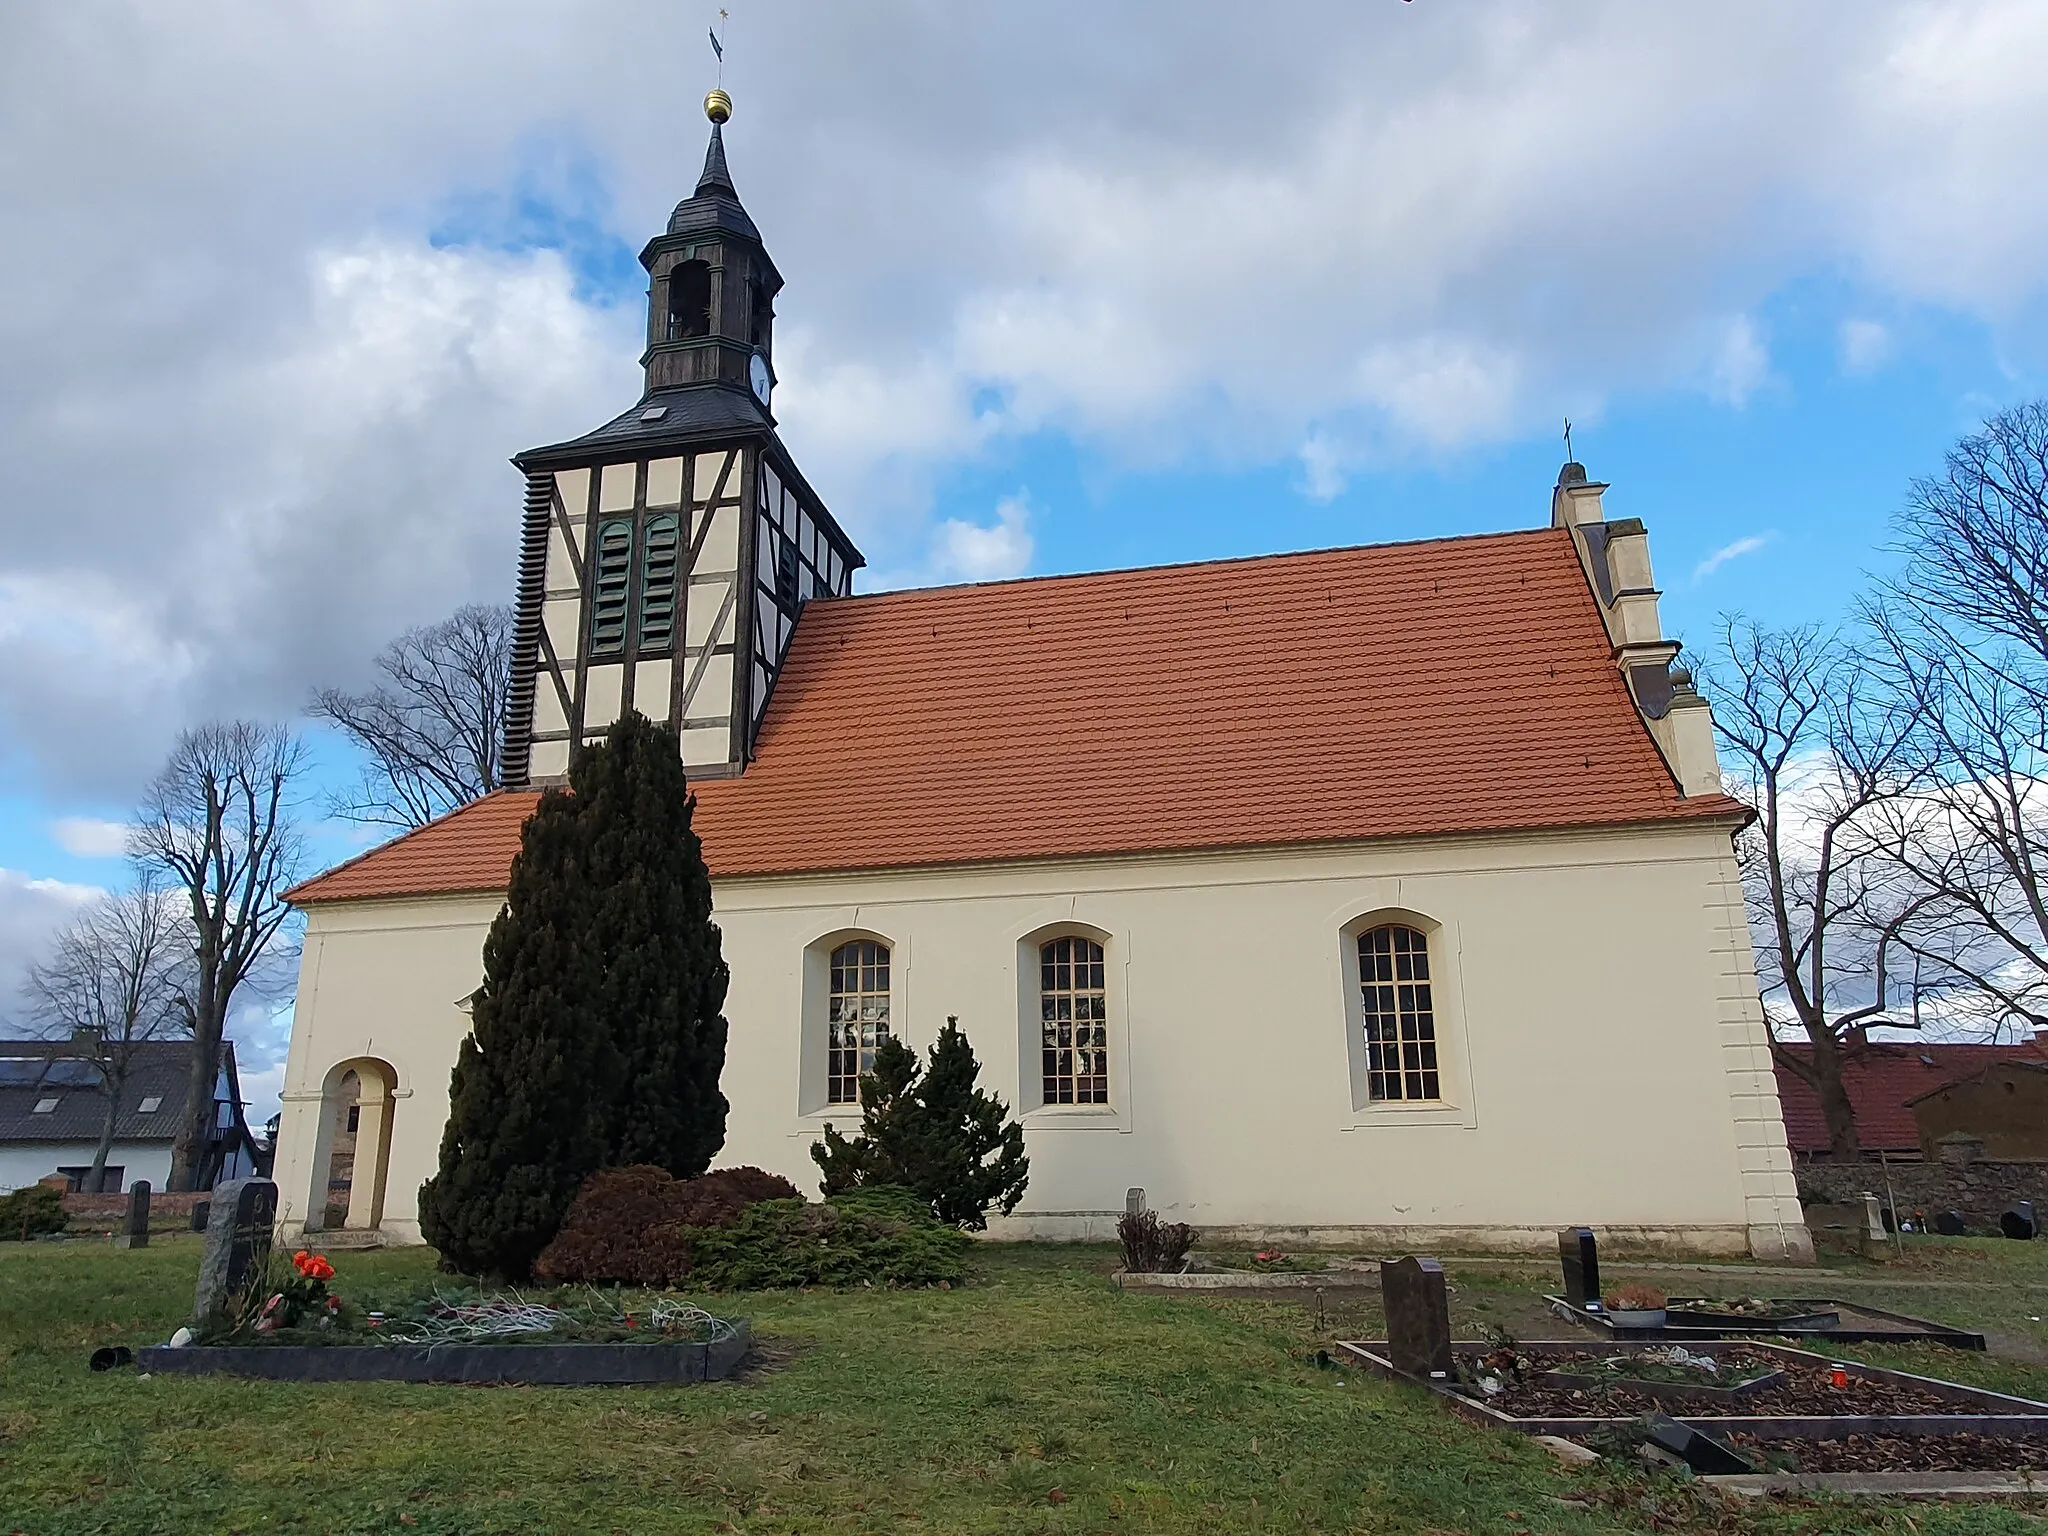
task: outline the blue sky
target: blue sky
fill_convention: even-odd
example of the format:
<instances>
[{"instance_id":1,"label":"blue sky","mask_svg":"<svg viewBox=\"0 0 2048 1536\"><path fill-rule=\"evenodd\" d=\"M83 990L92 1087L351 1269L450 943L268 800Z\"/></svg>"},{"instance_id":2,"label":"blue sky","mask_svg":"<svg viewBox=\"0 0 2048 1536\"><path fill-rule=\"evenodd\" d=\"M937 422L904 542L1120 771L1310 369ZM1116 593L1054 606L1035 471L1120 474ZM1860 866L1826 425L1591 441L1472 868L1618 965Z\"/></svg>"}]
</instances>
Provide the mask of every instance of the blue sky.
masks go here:
<instances>
[{"instance_id":1,"label":"blue sky","mask_svg":"<svg viewBox=\"0 0 2048 1536\"><path fill-rule=\"evenodd\" d=\"M2048 12L2035 0L1873 1L1848 28L1834 9L1738 0L1709 8L1598 0L1541 20L1513 1L1290 0L1288 5L930 7L913 1L730 0L731 171L784 274L776 357L784 439L888 584L1061 572L1533 526L1546 519L1565 415L1613 514L1647 522L1670 630L1700 645L1730 609L1785 623L1837 618L1867 581L1905 488L1992 409L2048 392ZM270 3L261 18L182 0L10 12L1 54L0 440L17 509L0 556L0 1018L19 970L85 888L119 882L118 826L179 727L217 715L295 717L317 685L357 685L393 634L510 590L519 490L508 456L591 428L636 398L642 297L636 253L693 183L704 145L705 5L639 0ZM351 772L343 745L315 732L318 792ZM357 851L360 830L317 826L318 863ZM146 231L148 260L109 264Z\"/></svg>"}]
</instances>

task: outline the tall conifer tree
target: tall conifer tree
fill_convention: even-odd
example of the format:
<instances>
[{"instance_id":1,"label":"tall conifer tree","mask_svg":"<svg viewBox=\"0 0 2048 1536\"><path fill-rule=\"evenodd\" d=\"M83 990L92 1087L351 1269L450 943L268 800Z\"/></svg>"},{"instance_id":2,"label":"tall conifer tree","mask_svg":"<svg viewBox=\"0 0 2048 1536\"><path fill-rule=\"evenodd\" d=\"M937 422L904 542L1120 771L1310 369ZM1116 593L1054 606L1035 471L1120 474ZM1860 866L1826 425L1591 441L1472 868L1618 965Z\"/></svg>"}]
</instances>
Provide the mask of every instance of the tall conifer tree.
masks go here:
<instances>
[{"instance_id":1,"label":"tall conifer tree","mask_svg":"<svg viewBox=\"0 0 2048 1536\"><path fill-rule=\"evenodd\" d=\"M600 1168L652 1163L681 1178L702 1172L723 1143L727 1104L718 1087L728 1030L721 1011L728 981L685 775L674 734L631 712L572 764L570 793L550 789L525 827L506 902L484 946L485 977L454 1072L439 1172L421 1190L422 1230L449 1268L521 1279L553 1236L583 1180Z\"/></svg>"}]
</instances>

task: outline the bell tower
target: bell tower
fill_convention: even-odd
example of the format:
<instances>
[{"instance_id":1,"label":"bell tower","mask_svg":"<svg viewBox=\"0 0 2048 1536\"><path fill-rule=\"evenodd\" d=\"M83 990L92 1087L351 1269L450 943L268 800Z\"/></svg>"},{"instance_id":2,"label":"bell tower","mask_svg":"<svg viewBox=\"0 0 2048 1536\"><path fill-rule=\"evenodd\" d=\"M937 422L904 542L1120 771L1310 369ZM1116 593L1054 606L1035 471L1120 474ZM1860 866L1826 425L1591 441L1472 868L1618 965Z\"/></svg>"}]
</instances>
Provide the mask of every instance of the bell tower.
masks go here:
<instances>
[{"instance_id":1,"label":"bell tower","mask_svg":"<svg viewBox=\"0 0 2048 1536\"><path fill-rule=\"evenodd\" d=\"M776 433L772 411L774 303L784 284L732 182L722 137L733 103L722 89L704 100L712 131L699 181L640 255L649 277L643 395L628 411L581 437L526 451L513 460L526 479L505 761L508 788L560 781L577 746L597 740L628 707L676 728L684 761L697 778L743 773L802 608L810 600L848 595L863 558L801 474Z\"/></svg>"}]
</instances>

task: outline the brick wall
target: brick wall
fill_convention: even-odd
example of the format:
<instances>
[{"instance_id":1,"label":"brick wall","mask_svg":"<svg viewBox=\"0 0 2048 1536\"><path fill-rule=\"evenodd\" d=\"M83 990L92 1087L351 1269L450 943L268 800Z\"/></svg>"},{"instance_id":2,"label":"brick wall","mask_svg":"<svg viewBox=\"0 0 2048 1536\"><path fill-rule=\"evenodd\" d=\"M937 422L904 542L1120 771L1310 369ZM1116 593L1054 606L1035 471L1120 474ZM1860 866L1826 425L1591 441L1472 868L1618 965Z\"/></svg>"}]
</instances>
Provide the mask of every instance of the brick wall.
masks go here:
<instances>
[{"instance_id":1,"label":"brick wall","mask_svg":"<svg viewBox=\"0 0 2048 1536\"><path fill-rule=\"evenodd\" d=\"M125 1221L129 1200L125 1193L88 1194L71 1193L63 1195L63 1205L73 1231L88 1232L113 1232L119 1230ZM153 1194L151 1205L151 1231L156 1232L184 1230L189 1227L191 1210L196 1201L211 1198L207 1192L161 1192Z\"/></svg>"}]
</instances>

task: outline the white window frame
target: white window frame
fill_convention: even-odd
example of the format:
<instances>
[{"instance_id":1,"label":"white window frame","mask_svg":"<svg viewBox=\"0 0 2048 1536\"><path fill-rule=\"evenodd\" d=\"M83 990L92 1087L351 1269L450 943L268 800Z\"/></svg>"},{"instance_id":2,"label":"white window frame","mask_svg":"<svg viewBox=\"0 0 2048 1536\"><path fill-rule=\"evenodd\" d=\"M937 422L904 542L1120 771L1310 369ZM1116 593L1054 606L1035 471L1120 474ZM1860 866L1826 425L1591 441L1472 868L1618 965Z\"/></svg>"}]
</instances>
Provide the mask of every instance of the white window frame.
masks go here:
<instances>
[{"instance_id":1,"label":"white window frame","mask_svg":"<svg viewBox=\"0 0 2048 1536\"><path fill-rule=\"evenodd\" d=\"M1017 1089L1013 1112L1027 1131L1097 1130L1128 1133L1133 1129L1130 1092L1129 945L1112 931L1069 915L1037 922L1015 935L1012 952L1017 998ZM1101 946L1104 954L1105 1001L1109 1099L1106 1104L1047 1104L1043 1092L1040 947L1058 938L1085 938Z\"/></svg>"},{"instance_id":2,"label":"white window frame","mask_svg":"<svg viewBox=\"0 0 2048 1536\"><path fill-rule=\"evenodd\" d=\"M1460 944L1454 924L1411 907L1380 907L1354 915L1337 927L1337 938L1346 1060L1348 1066L1350 1115L1346 1130L1417 1124L1476 1129L1477 1116L1459 965ZM1423 934L1427 940L1440 1097L1432 1100L1375 1100L1370 1096L1358 943L1364 933L1389 925L1405 926Z\"/></svg>"},{"instance_id":3,"label":"white window frame","mask_svg":"<svg viewBox=\"0 0 2048 1536\"><path fill-rule=\"evenodd\" d=\"M815 1130L822 1123L858 1124L862 1110L857 1098L851 1102L834 1103L829 1100L829 1016L831 955L842 945L851 942L872 942L886 946L890 953L889 1019L891 1036L911 1046L906 1030L910 957L910 942L869 926L848 926L821 935L805 945L802 960L798 1101L798 1115Z\"/></svg>"}]
</instances>

